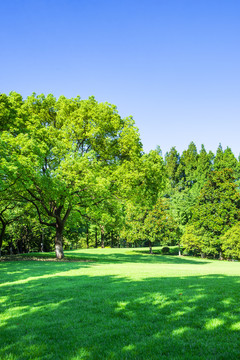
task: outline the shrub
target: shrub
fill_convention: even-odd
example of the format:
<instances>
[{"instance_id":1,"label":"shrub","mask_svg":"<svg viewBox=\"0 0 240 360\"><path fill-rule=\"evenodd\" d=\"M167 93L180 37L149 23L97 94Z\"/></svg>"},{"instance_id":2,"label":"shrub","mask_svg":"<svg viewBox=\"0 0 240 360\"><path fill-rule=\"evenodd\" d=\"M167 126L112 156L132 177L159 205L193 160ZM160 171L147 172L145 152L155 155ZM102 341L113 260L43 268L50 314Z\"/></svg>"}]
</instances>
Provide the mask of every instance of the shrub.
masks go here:
<instances>
[{"instance_id":1,"label":"shrub","mask_svg":"<svg viewBox=\"0 0 240 360\"><path fill-rule=\"evenodd\" d=\"M173 246L175 247L170 247L169 250L170 255L179 255L179 247L177 246Z\"/></svg>"},{"instance_id":2,"label":"shrub","mask_svg":"<svg viewBox=\"0 0 240 360\"><path fill-rule=\"evenodd\" d=\"M201 246L201 239L197 231L193 225L188 225L185 229L185 231L181 239L181 245L185 248L187 253L188 253L191 251L196 251L200 252Z\"/></svg>"},{"instance_id":3,"label":"shrub","mask_svg":"<svg viewBox=\"0 0 240 360\"><path fill-rule=\"evenodd\" d=\"M231 228L222 236L220 238L221 243L224 256L228 258L240 258L240 225L238 224Z\"/></svg>"},{"instance_id":4,"label":"shrub","mask_svg":"<svg viewBox=\"0 0 240 360\"><path fill-rule=\"evenodd\" d=\"M161 249L161 253L164 255L165 254L169 254L170 250L170 248L166 246Z\"/></svg>"}]
</instances>

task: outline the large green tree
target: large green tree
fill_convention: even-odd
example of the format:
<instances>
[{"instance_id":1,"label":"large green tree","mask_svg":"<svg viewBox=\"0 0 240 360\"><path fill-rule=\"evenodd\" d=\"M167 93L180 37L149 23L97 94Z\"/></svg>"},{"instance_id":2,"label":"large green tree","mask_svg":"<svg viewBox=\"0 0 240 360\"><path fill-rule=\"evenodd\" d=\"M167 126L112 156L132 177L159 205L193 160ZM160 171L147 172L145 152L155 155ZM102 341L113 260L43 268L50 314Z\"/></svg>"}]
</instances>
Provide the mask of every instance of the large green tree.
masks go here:
<instances>
[{"instance_id":1,"label":"large green tree","mask_svg":"<svg viewBox=\"0 0 240 360\"><path fill-rule=\"evenodd\" d=\"M76 207L83 208L95 206L113 193L119 193L123 180L119 179L119 173L123 177L125 173L118 168L128 168L130 163L138 163L141 153L141 145L138 132L131 117L122 119L119 115L115 106L107 103L98 103L93 96L86 100L82 100L78 97L71 99L61 96L58 100L51 95L33 95L24 100L17 93L13 93L8 96L2 95L1 112L4 116L6 125L1 133L0 142L0 149L2 149L1 172L5 178L17 183L18 190L15 194L17 200L22 200L32 203L37 211L39 220L42 225L54 227L56 232L55 243L56 255L58 259L63 258L63 231L67 220L70 214ZM138 175L132 171L133 177Z\"/></svg>"}]
</instances>

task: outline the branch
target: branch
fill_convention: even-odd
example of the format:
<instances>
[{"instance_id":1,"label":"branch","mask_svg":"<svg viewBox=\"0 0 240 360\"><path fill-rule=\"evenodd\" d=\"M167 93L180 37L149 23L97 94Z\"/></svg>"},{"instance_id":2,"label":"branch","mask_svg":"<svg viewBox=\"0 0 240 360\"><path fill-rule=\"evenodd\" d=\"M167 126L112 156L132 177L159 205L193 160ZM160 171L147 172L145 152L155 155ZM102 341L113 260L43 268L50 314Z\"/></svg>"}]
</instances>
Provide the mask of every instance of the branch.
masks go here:
<instances>
[{"instance_id":1,"label":"branch","mask_svg":"<svg viewBox=\"0 0 240 360\"><path fill-rule=\"evenodd\" d=\"M0 191L3 192L9 190L9 188L16 184L17 180L20 178L20 175L18 176L17 177L12 184L11 184L4 189Z\"/></svg>"},{"instance_id":2,"label":"branch","mask_svg":"<svg viewBox=\"0 0 240 360\"><path fill-rule=\"evenodd\" d=\"M48 209L41 198L36 197L29 189L26 189L29 194L36 200L41 203L41 204L48 215L51 216L53 215Z\"/></svg>"},{"instance_id":3,"label":"branch","mask_svg":"<svg viewBox=\"0 0 240 360\"><path fill-rule=\"evenodd\" d=\"M91 221L92 221L98 225L99 227L100 225L97 220L85 214L83 214L79 211L81 210L76 209L77 212L80 213L81 216L86 218Z\"/></svg>"},{"instance_id":4,"label":"branch","mask_svg":"<svg viewBox=\"0 0 240 360\"><path fill-rule=\"evenodd\" d=\"M71 211L72 207L71 208L70 204L67 210L63 219L63 223L65 223Z\"/></svg>"},{"instance_id":5,"label":"branch","mask_svg":"<svg viewBox=\"0 0 240 360\"><path fill-rule=\"evenodd\" d=\"M79 193L87 190L89 188L86 188L88 187L84 188L80 190L75 191L69 194L74 195L80 194Z\"/></svg>"},{"instance_id":6,"label":"branch","mask_svg":"<svg viewBox=\"0 0 240 360\"><path fill-rule=\"evenodd\" d=\"M2 216L5 211L8 210L13 210L17 205L16 204L10 207L10 204L7 204L4 209L0 212L0 216Z\"/></svg>"},{"instance_id":7,"label":"branch","mask_svg":"<svg viewBox=\"0 0 240 360\"><path fill-rule=\"evenodd\" d=\"M39 209L37 205L34 201L27 198L21 195L19 196L21 197L34 205L37 211L39 219L40 224L48 226L52 226L54 227L57 225L54 223L49 223L42 221L41 214ZM51 216L53 215L48 215Z\"/></svg>"}]
</instances>

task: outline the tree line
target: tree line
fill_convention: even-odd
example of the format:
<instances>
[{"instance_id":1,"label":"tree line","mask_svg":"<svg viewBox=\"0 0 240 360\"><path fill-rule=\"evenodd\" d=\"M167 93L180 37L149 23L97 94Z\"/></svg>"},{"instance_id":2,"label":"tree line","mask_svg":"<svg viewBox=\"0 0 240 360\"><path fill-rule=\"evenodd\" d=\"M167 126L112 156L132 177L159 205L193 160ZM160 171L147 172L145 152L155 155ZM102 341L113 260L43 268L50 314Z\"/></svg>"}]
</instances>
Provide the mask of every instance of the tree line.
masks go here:
<instances>
[{"instance_id":1,"label":"tree line","mask_svg":"<svg viewBox=\"0 0 240 360\"><path fill-rule=\"evenodd\" d=\"M84 100L79 97L69 99L61 95L57 100L52 94L46 96L33 94L25 99L19 94L13 92L8 95L0 94L0 251L11 253L35 251L50 251L55 249L57 259L63 258L65 249L76 247L133 246L141 246L148 245L151 253L153 245L179 245L179 249L194 255L233 258L239 258L240 210L239 181L240 177L239 159L235 157L230 148L223 150L220 144L215 154L206 151L203 145L199 153L194 142L180 155L174 146L163 158L159 148L144 154L138 130L132 117L121 118L115 105L107 103L98 103L94 97Z\"/></svg>"}]
</instances>

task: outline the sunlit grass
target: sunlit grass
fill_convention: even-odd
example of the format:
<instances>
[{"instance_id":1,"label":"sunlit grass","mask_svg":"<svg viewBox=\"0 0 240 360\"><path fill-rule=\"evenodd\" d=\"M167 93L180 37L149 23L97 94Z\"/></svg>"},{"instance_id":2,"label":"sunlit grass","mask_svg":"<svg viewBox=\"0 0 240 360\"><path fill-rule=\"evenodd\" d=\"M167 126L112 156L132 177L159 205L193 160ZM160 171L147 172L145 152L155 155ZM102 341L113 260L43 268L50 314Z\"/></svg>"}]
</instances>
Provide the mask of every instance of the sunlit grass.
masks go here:
<instances>
[{"instance_id":1,"label":"sunlit grass","mask_svg":"<svg viewBox=\"0 0 240 360\"><path fill-rule=\"evenodd\" d=\"M67 258L91 259L91 262L46 262L34 261L0 262L0 359L69 359L73 360L84 359L235 359L240 358L240 262L225 262L174 256L147 255L142 249L90 249L65 252Z\"/></svg>"}]
</instances>

